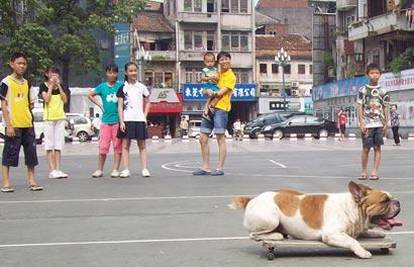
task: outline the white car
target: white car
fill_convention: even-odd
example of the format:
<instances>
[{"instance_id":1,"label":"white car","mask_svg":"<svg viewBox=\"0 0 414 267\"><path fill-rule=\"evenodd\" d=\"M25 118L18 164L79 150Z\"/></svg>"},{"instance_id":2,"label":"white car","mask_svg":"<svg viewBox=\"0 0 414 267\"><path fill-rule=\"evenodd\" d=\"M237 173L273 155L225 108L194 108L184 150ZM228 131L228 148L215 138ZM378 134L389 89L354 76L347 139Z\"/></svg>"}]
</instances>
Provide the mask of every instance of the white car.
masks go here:
<instances>
[{"instance_id":1,"label":"white car","mask_svg":"<svg viewBox=\"0 0 414 267\"><path fill-rule=\"evenodd\" d=\"M43 120L43 110L41 109L37 109L37 108L32 110L33 117L34 121L34 125L36 138L36 143L41 144L44 136L43 129L44 131ZM5 126L3 120L3 114L1 110L0 112L0 138L4 139L5 133Z\"/></svg>"},{"instance_id":2,"label":"white car","mask_svg":"<svg viewBox=\"0 0 414 267\"><path fill-rule=\"evenodd\" d=\"M89 140L95 133L92 128L92 123L90 119L79 113L66 113L66 118L69 122L71 126L72 130L72 137L78 137L80 142L85 142Z\"/></svg>"},{"instance_id":3,"label":"white car","mask_svg":"<svg viewBox=\"0 0 414 267\"><path fill-rule=\"evenodd\" d=\"M195 138L200 136L200 134L201 120L190 120L189 123L189 134L188 132L189 137Z\"/></svg>"}]
</instances>

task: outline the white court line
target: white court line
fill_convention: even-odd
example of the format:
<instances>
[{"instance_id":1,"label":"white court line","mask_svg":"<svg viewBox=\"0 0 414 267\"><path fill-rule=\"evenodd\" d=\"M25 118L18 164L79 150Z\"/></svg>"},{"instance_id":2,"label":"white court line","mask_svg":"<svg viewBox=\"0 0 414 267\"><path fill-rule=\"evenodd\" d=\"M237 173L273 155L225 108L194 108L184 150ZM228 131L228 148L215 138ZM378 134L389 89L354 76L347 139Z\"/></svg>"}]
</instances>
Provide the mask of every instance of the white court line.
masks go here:
<instances>
[{"instance_id":1,"label":"white court line","mask_svg":"<svg viewBox=\"0 0 414 267\"><path fill-rule=\"evenodd\" d=\"M148 239L126 240L119 240L97 241L89 241L67 242L39 243L32 243L10 244L0 244L0 248L26 247L39 247L62 246L90 245L96 245L119 244L131 244L166 243L174 243L197 242L225 241L249 240L251 238L244 236L236 236L232 237L212 237L190 238L183 238L161 239ZM405 231L403 232L395 232L385 233L388 235L407 235L414 234L414 231Z\"/></svg>"},{"instance_id":2,"label":"white court line","mask_svg":"<svg viewBox=\"0 0 414 267\"><path fill-rule=\"evenodd\" d=\"M270 162L282 168L287 168L287 166L279 162L277 162L273 160L269 160Z\"/></svg>"},{"instance_id":3,"label":"white court line","mask_svg":"<svg viewBox=\"0 0 414 267\"><path fill-rule=\"evenodd\" d=\"M329 176L307 175L302 175L282 174L247 174L248 176L261 177L272 177L293 178L308 178L329 179L357 179L354 177L347 176L349 177L341 176ZM161 166L163 169L177 172L192 173L192 171L188 170L183 170L172 167L169 166L171 165L182 164L187 162L189 161L181 161L177 162L172 162L166 163ZM414 180L414 177L381 177L380 180ZM226 172L226 174L233 175L237 175L241 176L246 175L246 173L242 173Z\"/></svg>"},{"instance_id":4,"label":"white court line","mask_svg":"<svg viewBox=\"0 0 414 267\"><path fill-rule=\"evenodd\" d=\"M253 194L243 194L227 195L193 196L176 196L154 197L141 197L119 198L113 198L77 199L55 199L33 200L20 200L0 201L0 205L5 204L31 204L54 203L62 203L69 202L67 203L88 202L98 202L121 201L146 201L169 200L183 200L206 199L218 199L222 198L226 199L230 199L237 196L242 196L253 197L259 195L261 192ZM414 191L390 191L390 193L395 194L414 194ZM307 192L310 194L318 194L335 193L339 192Z\"/></svg>"}]
</instances>

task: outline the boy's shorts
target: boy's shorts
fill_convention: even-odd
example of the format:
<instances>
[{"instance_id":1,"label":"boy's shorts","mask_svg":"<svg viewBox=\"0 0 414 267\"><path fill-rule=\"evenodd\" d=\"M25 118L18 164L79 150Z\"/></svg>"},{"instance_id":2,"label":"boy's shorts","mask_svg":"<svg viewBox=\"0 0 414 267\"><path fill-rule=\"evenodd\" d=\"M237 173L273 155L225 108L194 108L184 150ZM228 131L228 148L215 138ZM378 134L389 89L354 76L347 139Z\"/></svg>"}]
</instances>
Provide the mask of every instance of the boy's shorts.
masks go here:
<instances>
[{"instance_id":1,"label":"boy's shorts","mask_svg":"<svg viewBox=\"0 0 414 267\"><path fill-rule=\"evenodd\" d=\"M214 133L217 134L225 134L225 131L227 127L228 119L228 112L218 109L214 109L215 111L213 114L212 120L210 121L203 117L201 122L200 133L211 134L214 128Z\"/></svg>"},{"instance_id":2,"label":"boy's shorts","mask_svg":"<svg viewBox=\"0 0 414 267\"><path fill-rule=\"evenodd\" d=\"M65 127L66 121L64 120L59 120L55 121L44 121L44 130L45 146L45 150L62 150L65 143Z\"/></svg>"},{"instance_id":3,"label":"boy's shorts","mask_svg":"<svg viewBox=\"0 0 414 267\"><path fill-rule=\"evenodd\" d=\"M367 131L367 135L362 134L362 138L363 148L368 149L369 149L375 146L382 146L384 143L384 139L383 141L384 134L383 129L382 127L378 127L376 128L368 128Z\"/></svg>"},{"instance_id":4,"label":"boy's shorts","mask_svg":"<svg viewBox=\"0 0 414 267\"><path fill-rule=\"evenodd\" d=\"M3 151L2 166L17 167L19 162L19 154L21 146L23 146L25 159L25 165L33 167L38 165L38 161L36 147L36 140L33 126L29 128L14 128L15 132L15 136L11 137L5 136L5 142Z\"/></svg>"},{"instance_id":5,"label":"boy's shorts","mask_svg":"<svg viewBox=\"0 0 414 267\"><path fill-rule=\"evenodd\" d=\"M100 127L99 140L99 153L102 155L107 155L109 152L110 147L112 142L115 154L120 154L121 152L121 139L118 138L117 135L119 127L119 123L113 124L104 124L102 123Z\"/></svg>"}]
</instances>

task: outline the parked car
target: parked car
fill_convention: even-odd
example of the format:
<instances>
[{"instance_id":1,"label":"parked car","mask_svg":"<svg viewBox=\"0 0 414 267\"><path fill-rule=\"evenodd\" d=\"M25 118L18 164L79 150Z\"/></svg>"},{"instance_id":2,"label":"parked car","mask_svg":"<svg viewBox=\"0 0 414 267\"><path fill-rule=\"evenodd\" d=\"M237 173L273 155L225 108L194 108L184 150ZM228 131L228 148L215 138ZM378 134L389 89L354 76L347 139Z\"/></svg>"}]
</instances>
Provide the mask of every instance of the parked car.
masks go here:
<instances>
[{"instance_id":1,"label":"parked car","mask_svg":"<svg viewBox=\"0 0 414 267\"><path fill-rule=\"evenodd\" d=\"M194 138L199 137L200 134L201 120L190 120L189 123L189 131L188 136Z\"/></svg>"},{"instance_id":2,"label":"parked car","mask_svg":"<svg viewBox=\"0 0 414 267\"><path fill-rule=\"evenodd\" d=\"M44 136L44 126L43 113L43 109L41 108L36 108L32 110L33 118L33 122L35 130L36 139L36 143L38 144L42 144ZM4 139L5 135L5 126L3 122L3 115L1 111L0 112L0 138ZM65 140L68 140L69 137L71 133L71 131L68 123L65 127Z\"/></svg>"},{"instance_id":3,"label":"parked car","mask_svg":"<svg viewBox=\"0 0 414 267\"><path fill-rule=\"evenodd\" d=\"M85 142L91 139L91 138L95 133L92 128L92 123L90 119L86 117L82 114L76 113L66 113L66 118L69 123L70 127L71 129L72 127L72 132L71 137L78 137L80 142Z\"/></svg>"},{"instance_id":4,"label":"parked car","mask_svg":"<svg viewBox=\"0 0 414 267\"><path fill-rule=\"evenodd\" d=\"M247 123L244 129L244 134L248 134L250 138L257 138L257 137L261 132L264 127L272 124L279 123L283 121L292 116L297 115L306 114L302 112L279 111L278 111L260 116L255 119L252 120Z\"/></svg>"},{"instance_id":5,"label":"parked car","mask_svg":"<svg viewBox=\"0 0 414 267\"><path fill-rule=\"evenodd\" d=\"M272 138L282 138L289 135L294 133L300 136L309 133L317 138L335 134L338 130L335 122L331 121L321 118L309 115L297 115L289 118L282 122L269 125L265 126L262 130L263 134L267 137Z\"/></svg>"}]
</instances>

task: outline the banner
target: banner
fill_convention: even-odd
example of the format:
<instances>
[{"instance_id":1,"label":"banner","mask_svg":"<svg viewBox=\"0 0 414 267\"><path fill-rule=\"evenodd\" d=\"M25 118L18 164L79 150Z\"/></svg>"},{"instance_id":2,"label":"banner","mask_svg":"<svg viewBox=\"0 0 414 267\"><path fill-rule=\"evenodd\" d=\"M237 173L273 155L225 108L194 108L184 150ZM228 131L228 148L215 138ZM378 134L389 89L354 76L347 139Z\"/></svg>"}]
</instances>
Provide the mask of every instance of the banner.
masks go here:
<instances>
[{"instance_id":1,"label":"banner","mask_svg":"<svg viewBox=\"0 0 414 267\"><path fill-rule=\"evenodd\" d=\"M232 101L256 101L256 84L236 84L234 91L233 89ZM204 89L204 85L200 83L201 84L182 84L182 92L184 97L184 101L206 101L207 99L202 93Z\"/></svg>"}]
</instances>

